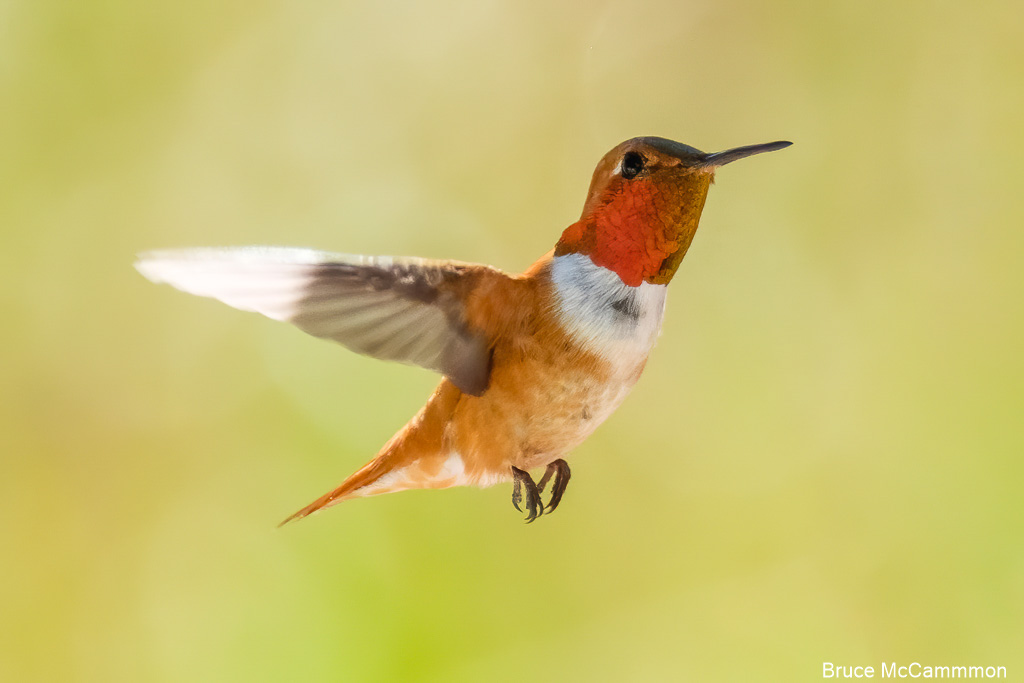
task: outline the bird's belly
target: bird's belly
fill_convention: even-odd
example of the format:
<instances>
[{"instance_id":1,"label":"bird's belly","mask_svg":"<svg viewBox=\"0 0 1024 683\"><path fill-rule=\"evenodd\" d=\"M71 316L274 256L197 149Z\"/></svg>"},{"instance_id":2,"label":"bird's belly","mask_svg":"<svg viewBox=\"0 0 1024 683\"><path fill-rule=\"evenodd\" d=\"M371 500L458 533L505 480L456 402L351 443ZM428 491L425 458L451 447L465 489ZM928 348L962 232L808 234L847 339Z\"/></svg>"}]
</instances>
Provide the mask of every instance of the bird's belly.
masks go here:
<instances>
[{"instance_id":1,"label":"bird's belly","mask_svg":"<svg viewBox=\"0 0 1024 683\"><path fill-rule=\"evenodd\" d=\"M578 349L566 350L562 354L529 353L521 362L511 365L496 364L490 387L483 397L467 399L455 421L454 447L471 465L469 469L470 479L479 464L479 478L489 480L495 473L508 474L510 465L527 470L543 466L563 456L584 441L622 402L639 377L646 361L647 352L621 357L614 364Z\"/></svg>"},{"instance_id":2,"label":"bird's belly","mask_svg":"<svg viewBox=\"0 0 1024 683\"><path fill-rule=\"evenodd\" d=\"M576 376L553 384L538 391L536 411L532 411L529 422L524 424L522 446L520 450L520 469L530 469L546 465L553 460L563 456L586 440L621 404L637 380L643 365L642 361L634 366L633 372L608 379L601 379L591 376Z\"/></svg>"}]
</instances>

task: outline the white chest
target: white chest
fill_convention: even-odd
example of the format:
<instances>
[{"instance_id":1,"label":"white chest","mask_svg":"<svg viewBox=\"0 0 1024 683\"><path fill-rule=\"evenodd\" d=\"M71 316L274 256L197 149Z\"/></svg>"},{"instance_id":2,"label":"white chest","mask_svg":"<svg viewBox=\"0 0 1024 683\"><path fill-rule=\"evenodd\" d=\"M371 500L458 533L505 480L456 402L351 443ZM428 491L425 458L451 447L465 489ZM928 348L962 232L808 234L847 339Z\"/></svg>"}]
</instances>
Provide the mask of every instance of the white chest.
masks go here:
<instances>
[{"instance_id":1,"label":"white chest","mask_svg":"<svg viewBox=\"0 0 1024 683\"><path fill-rule=\"evenodd\" d=\"M628 286L612 271L596 265L586 255L569 254L553 258L552 277L555 288L555 307L560 321L572 338L587 350L600 356L624 372L633 372L637 364L644 361L655 343L661 327L665 308L666 286L644 283L637 287Z\"/></svg>"}]
</instances>

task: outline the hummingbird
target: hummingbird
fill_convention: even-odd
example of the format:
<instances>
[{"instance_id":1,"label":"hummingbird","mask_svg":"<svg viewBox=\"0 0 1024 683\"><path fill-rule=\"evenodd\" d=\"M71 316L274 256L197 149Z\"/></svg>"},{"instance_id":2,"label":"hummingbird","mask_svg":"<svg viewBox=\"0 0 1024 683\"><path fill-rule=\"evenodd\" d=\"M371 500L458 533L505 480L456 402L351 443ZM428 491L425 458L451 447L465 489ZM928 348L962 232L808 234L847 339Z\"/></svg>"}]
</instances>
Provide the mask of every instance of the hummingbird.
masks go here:
<instances>
[{"instance_id":1,"label":"hummingbird","mask_svg":"<svg viewBox=\"0 0 1024 683\"><path fill-rule=\"evenodd\" d=\"M289 247L243 247L161 250L139 254L135 267L149 280L292 324L314 336L333 340L360 354L429 368L444 376L422 409L382 447L375 457L332 490L283 520L282 525L346 500L411 489L472 485L482 487L512 481L512 504L530 522L557 509L572 475L565 457L611 415L637 382L659 335L665 308L666 290L692 242L716 169L739 159L790 146L785 140L710 153L661 137L637 137L621 143L605 155L595 169L580 219L564 230L555 247L520 274L510 274L489 266L445 260L352 255ZM542 498L549 482L552 488L546 504ZM529 472L543 468L537 482Z\"/></svg>"}]
</instances>

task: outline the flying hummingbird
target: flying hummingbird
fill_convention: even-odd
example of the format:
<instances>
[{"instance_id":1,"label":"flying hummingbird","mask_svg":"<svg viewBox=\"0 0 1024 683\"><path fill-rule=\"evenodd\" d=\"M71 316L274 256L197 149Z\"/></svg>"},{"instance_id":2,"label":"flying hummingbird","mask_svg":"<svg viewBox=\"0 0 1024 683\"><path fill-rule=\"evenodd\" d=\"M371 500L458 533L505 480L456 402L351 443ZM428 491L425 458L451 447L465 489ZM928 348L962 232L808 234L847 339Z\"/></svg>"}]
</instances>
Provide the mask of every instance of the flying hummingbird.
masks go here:
<instances>
[{"instance_id":1,"label":"flying hummingbird","mask_svg":"<svg viewBox=\"0 0 1024 683\"><path fill-rule=\"evenodd\" d=\"M603 156L594 173L581 218L566 229L554 248L521 274L511 275L489 266L438 260L347 255L299 248L265 247L207 248L148 252L139 256L135 267L150 280L293 324L311 335L336 341L361 354L426 367L444 376L424 407L370 461L336 488L287 518L282 524L349 499L411 489L474 485L484 487L513 480L512 504L522 513L523 492L528 523L558 507L571 475L564 457L590 435L617 408L639 378L661 329L667 287L692 241L716 169L750 155L783 149L792 143L781 141L709 153L660 137L640 137L622 143ZM553 486L546 505L541 496L550 480ZM528 472L546 468L538 483Z\"/></svg>"}]
</instances>

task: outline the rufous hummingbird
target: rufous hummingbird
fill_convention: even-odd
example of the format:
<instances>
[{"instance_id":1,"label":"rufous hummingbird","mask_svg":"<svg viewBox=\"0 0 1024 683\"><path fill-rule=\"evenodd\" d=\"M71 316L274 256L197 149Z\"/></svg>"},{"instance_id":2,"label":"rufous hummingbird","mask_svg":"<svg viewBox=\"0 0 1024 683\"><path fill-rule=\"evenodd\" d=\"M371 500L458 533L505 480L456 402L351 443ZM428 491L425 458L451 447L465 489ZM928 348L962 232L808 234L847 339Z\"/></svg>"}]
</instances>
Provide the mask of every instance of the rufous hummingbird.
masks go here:
<instances>
[{"instance_id":1,"label":"rufous hummingbird","mask_svg":"<svg viewBox=\"0 0 1024 683\"><path fill-rule=\"evenodd\" d=\"M594 173L581 218L564 230L558 244L522 274L512 275L488 266L450 261L347 255L298 248L254 247L154 251L140 255L135 267L150 280L293 324L312 335L336 341L359 353L430 368L444 376L424 407L382 447L378 455L334 489L287 518L282 524L349 499L416 488L444 488L462 485L488 486L513 480L512 502L519 511L524 491L527 522L558 506L571 474L564 457L590 435L616 409L639 378L661 329L667 287L692 241L716 169L738 159L787 147L786 141L741 147L710 154L664 138L640 137L622 143L603 156ZM553 476L552 492L546 506L540 496ZM537 484L528 471L546 468Z\"/></svg>"}]
</instances>

